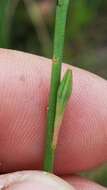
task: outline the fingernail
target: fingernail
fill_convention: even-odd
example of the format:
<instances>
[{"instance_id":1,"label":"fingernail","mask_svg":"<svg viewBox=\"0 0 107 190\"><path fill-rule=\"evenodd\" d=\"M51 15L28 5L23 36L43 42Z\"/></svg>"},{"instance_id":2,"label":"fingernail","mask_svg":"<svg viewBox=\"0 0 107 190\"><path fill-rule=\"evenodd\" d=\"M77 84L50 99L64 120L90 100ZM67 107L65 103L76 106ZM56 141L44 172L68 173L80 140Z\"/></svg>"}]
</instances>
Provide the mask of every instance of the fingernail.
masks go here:
<instances>
[{"instance_id":1,"label":"fingernail","mask_svg":"<svg viewBox=\"0 0 107 190\"><path fill-rule=\"evenodd\" d=\"M44 172L37 171L35 172L30 171L27 171L23 172L18 172L2 176L2 179L0 176L0 184L2 184L2 188L0 190L36 190L34 189L41 190L60 190L58 189L65 190L74 190L74 188L66 182L60 178L54 175Z\"/></svg>"}]
</instances>

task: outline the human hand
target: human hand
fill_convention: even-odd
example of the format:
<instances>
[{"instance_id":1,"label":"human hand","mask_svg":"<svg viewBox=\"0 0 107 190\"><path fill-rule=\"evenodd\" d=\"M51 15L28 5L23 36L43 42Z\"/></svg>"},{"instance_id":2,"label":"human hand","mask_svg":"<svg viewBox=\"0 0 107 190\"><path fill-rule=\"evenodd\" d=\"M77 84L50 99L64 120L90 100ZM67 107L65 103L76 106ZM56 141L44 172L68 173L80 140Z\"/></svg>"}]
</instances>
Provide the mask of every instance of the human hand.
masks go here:
<instances>
[{"instance_id":1,"label":"human hand","mask_svg":"<svg viewBox=\"0 0 107 190\"><path fill-rule=\"evenodd\" d=\"M36 171L29 171L19 172L3 175L0 178L0 185L1 189L10 190L32 189L43 190L47 189L55 190L59 189L64 190L70 189L79 190L102 190L106 188L78 177L74 177L69 174L87 170L97 166L107 161L107 85L107 81L97 76L85 71L73 67L73 93L66 111L60 133L55 162L55 173L68 181L70 185L59 178L55 177L54 175L46 174ZM19 52L1 49L0 52L0 172L5 173L22 170L37 170L42 169L44 147L45 135L44 136L45 130L46 116L48 101L51 66L51 61L44 58ZM63 72L67 69L65 64L63 67Z\"/></svg>"}]
</instances>

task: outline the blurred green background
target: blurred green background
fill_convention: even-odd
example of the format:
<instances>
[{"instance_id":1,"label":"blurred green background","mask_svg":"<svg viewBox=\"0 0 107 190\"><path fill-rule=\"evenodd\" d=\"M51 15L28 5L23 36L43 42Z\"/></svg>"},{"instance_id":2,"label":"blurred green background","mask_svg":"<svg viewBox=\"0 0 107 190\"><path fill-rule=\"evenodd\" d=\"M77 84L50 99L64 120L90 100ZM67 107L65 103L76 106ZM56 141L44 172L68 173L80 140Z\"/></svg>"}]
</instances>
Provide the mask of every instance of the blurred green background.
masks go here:
<instances>
[{"instance_id":1,"label":"blurred green background","mask_svg":"<svg viewBox=\"0 0 107 190\"><path fill-rule=\"evenodd\" d=\"M69 8L69 13L67 25L66 30L66 34L64 56L64 61L82 68L86 69L95 73L107 79L107 0L71 0L71 4ZM37 54L43 56L52 58L52 49L54 29L55 4L56 0L0 0L0 47L5 48L9 48ZM107 186L107 166L105 165L93 171L86 173L80 174Z\"/></svg>"}]
</instances>

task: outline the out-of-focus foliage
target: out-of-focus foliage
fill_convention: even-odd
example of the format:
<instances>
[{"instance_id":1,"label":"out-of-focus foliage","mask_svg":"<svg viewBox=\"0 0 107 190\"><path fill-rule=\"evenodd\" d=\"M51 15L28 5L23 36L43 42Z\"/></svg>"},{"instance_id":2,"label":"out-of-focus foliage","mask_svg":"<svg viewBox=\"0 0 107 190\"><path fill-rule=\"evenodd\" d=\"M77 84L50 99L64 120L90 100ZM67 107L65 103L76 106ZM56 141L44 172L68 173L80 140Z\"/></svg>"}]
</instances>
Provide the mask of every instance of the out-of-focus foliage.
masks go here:
<instances>
[{"instance_id":1,"label":"out-of-focus foliage","mask_svg":"<svg viewBox=\"0 0 107 190\"><path fill-rule=\"evenodd\" d=\"M0 46L3 47L8 47L9 39L9 27L8 22L9 16L8 12L9 14L9 9L8 9L10 5L10 0L1 0L0 3Z\"/></svg>"},{"instance_id":2,"label":"out-of-focus foliage","mask_svg":"<svg viewBox=\"0 0 107 190\"><path fill-rule=\"evenodd\" d=\"M66 42L64 54L64 61L92 71L106 78L107 78L107 74L106 70L107 66L106 62L107 60L107 6L107 0L72 0L69 9L69 13L67 25L66 38ZM9 48L21 50L29 52L34 53L48 57L52 57L53 28L54 24L55 6L55 0L0 0L0 32L3 31L0 34L0 47L9 47ZM7 22L6 14L9 13L11 14L8 16L8 24L4 24ZM14 17L11 19L12 15ZM10 22L12 19L12 23Z\"/></svg>"},{"instance_id":3,"label":"out-of-focus foliage","mask_svg":"<svg viewBox=\"0 0 107 190\"><path fill-rule=\"evenodd\" d=\"M95 170L90 172L82 173L81 176L89 178L91 180L93 180L98 183L107 187L107 165L105 165Z\"/></svg>"},{"instance_id":4,"label":"out-of-focus foliage","mask_svg":"<svg viewBox=\"0 0 107 190\"><path fill-rule=\"evenodd\" d=\"M64 55L64 61L77 66L91 71L107 79L107 0L72 0L69 9L69 13L67 25ZM52 51L53 33L54 25L55 5L56 1L52 0L0 0L0 47L8 47L14 49L25 51L38 54L43 56L52 57ZM89 173L85 173L85 177L86 176L106 186L107 186L107 166L106 166L93 172Z\"/></svg>"}]
</instances>

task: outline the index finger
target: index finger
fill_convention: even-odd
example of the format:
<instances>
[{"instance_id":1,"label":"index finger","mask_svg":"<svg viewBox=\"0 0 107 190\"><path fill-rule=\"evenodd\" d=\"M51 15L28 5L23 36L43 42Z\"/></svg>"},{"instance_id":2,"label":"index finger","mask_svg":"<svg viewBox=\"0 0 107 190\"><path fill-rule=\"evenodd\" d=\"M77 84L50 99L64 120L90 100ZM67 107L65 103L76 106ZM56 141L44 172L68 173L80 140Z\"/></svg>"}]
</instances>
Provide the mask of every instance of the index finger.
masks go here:
<instances>
[{"instance_id":1,"label":"index finger","mask_svg":"<svg viewBox=\"0 0 107 190\"><path fill-rule=\"evenodd\" d=\"M48 103L49 90L51 70L51 61L44 58L19 52L6 50L1 50L0 53L0 164L0 171L3 172L20 170L25 169L41 169L42 167L44 150L46 125L46 115ZM107 159L107 116L107 82L103 79L86 71L75 68L73 68L73 93L66 111L60 133L55 162L55 172L62 174L75 172L92 168L106 161ZM63 73L66 69L67 65L63 65Z\"/></svg>"}]
</instances>

